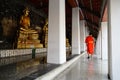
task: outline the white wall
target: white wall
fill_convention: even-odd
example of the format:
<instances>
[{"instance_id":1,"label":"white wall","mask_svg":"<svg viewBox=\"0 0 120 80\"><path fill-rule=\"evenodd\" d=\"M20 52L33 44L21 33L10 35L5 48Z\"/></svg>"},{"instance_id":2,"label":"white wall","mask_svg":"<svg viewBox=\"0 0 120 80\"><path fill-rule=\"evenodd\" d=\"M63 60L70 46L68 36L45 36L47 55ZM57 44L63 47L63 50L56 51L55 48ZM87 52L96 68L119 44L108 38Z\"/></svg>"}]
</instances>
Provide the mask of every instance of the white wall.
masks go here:
<instances>
[{"instance_id":1,"label":"white wall","mask_svg":"<svg viewBox=\"0 0 120 80\"><path fill-rule=\"evenodd\" d=\"M100 29L98 36L97 40L96 40L95 53L95 54L98 58L102 58L101 47L101 39L102 35L100 34L102 34Z\"/></svg>"},{"instance_id":2,"label":"white wall","mask_svg":"<svg viewBox=\"0 0 120 80\"><path fill-rule=\"evenodd\" d=\"M85 39L89 34L88 27L86 25L85 28ZM85 45L85 50L87 50L86 43Z\"/></svg>"},{"instance_id":3,"label":"white wall","mask_svg":"<svg viewBox=\"0 0 120 80\"><path fill-rule=\"evenodd\" d=\"M108 19L109 17L108 21L109 19L108 23L109 21L109 27L108 25L109 30L108 28L109 32L108 30L109 34L108 38L109 44L108 43L109 47L108 49L110 50L108 50L109 52L108 51L109 57L109 66L108 64L109 68L109 72L111 79L112 80L120 80L120 7L119 9L120 5L120 0L108 0L108 6L109 4L108 11L109 15Z\"/></svg>"},{"instance_id":4,"label":"white wall","mask_svg":"<svg viewBox=\"0 0 120 80\"><path fill-rule=\"evenodd\" d=\"M85 42L85 20L80 20L80 44L81 52L85 51L85 45L86 47Z\"/></svg>"},{"instance_id":5,"label":"white wall","mask_svg":"<svg viewBox=\"0 0 120 80\"><path fill-rule=\"evenodd\" d=\"M80 54L80 26L79 23L80 25L79 16L79 7L75 7L77 8L72 8L72 54Z\"/></svg>"},{"instance_id":6,"label":"white wall","mask_svg":"<svg viewBox=\"0 0 120 80\"><path fill-rule=\"evenodd\" d=\"M85 36L88 36L89 34L88 28L89 27L85 26Z\"/></svg>"},{"instance_id":7,"label":"white wall","mask_svg":"<svg viewBox=\"0 0 120 80\"><path fill-rule=\"evenodd\" d=\"M101 26L102 34L102 58L103 60L107 60L108 58L108 23L106 22L101 22Z\"/></svg>"}]
</instances>

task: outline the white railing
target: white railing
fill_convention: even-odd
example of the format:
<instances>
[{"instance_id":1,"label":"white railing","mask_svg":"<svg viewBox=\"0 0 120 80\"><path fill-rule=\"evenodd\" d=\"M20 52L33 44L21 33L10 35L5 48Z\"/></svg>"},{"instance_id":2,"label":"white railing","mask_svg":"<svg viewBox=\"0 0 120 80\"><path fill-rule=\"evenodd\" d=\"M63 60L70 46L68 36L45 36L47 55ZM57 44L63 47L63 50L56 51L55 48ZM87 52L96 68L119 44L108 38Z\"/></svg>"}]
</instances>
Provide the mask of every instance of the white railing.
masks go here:
<instances>
[{"instance_id":1,"label":"white railing","mask_svg":"<svg viewBox=\"0 0 120 80\"><path fill-rule=\"evenodd\" d=\"M32 49L16 49L12 50L0 50L0 58L10 57L15 56L25 55L32 54ZM40 48L38 49L37 50L36 48L35 53L39 54L37 53L47 52L47 48ZM71 47L66 47L66 51L71 50Z\"/></svg>"}]
</instances>

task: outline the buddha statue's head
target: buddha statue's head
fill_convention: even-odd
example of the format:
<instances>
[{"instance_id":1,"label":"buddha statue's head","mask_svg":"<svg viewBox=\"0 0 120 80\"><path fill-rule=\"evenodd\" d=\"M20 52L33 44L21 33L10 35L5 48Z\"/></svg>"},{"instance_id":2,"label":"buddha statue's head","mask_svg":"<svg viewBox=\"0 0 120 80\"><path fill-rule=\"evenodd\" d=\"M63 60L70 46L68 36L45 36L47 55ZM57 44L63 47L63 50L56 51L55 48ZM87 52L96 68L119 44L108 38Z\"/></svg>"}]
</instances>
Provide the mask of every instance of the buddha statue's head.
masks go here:
<instances>
[{"instance_id":1,"label":"buddha statue's head","mask_svg":"<svg viewBox=\"0 0 120 80\"><path fill-rule=\"evenodd\" d=\"M27 15L25 16L29 15L29 11L30 12L28 7L27 7L23 10L24 14L25 15Z\"/></svg>"}]
</instances>

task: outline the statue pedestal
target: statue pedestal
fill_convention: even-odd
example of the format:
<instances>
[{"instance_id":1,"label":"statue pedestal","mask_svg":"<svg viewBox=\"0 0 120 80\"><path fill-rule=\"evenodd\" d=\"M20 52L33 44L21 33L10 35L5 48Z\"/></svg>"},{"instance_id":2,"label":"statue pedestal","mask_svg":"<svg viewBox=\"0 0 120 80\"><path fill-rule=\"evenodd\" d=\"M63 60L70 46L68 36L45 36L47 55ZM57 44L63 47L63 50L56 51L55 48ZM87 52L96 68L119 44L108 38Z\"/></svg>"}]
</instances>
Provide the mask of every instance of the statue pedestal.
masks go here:
<instances>
[{"instance_id":1,"label":"statue pedestal","mask_svg":"<svg viewBox=\"0 0 120 80\"><path fill-rule=\"evenodd\" d=\"M41 44L39 38L38 40L39 34L38 35L37 31L30 29L26 30L22 28L21 27L20 31L17 44L17 48L43 48L43 44Z\"/></svg>"}]
</instances>

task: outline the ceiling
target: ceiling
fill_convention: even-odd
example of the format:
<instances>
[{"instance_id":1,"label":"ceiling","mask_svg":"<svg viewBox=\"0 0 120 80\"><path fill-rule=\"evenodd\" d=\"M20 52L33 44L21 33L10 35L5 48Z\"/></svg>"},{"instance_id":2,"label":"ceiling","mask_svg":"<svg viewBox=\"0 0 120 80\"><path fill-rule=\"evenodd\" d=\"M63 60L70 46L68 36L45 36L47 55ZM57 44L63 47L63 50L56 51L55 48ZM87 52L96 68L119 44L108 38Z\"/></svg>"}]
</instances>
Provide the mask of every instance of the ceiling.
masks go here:
<instances>
[{"instance_id":1,"label":"ceiling","mask_svg":"<svg viewBox=\"0 0 120 80\"><path fill-rule=\"evenodd\" d=\"M70 38L71 36L72 19L72 8L77 7L81 8L80 9L80 20L85 20L85 24L88 28L91 33L92 33L95 38L97 38L97 37L101 24L100 24L102 20L104 11L107 3L107 0L65 0L66 2L66 29L67 27L66 31L67 37ZM45 17L48 17L48 6L49 0L27 0L27 2L35 6L35 8L41 10L44 15L45 13Z\"/></svg>"},{"instance_id":2,"label":"ceiling","mask_svg":"<svg viewBox=\"0 0 120 80\"><path fill-rule=\"evenodd\" d=\"M85 24L88 28L91 33L92 33L95 38L97 38L98 33L100 29L101 23L105 9L107 2L107 0L67 0L68 3L73 7L77 7L77 5L80 9L80 18L81 20L85 20ZM104 17L106 17L105 15Z\"/></svg>"}]
</instances>

